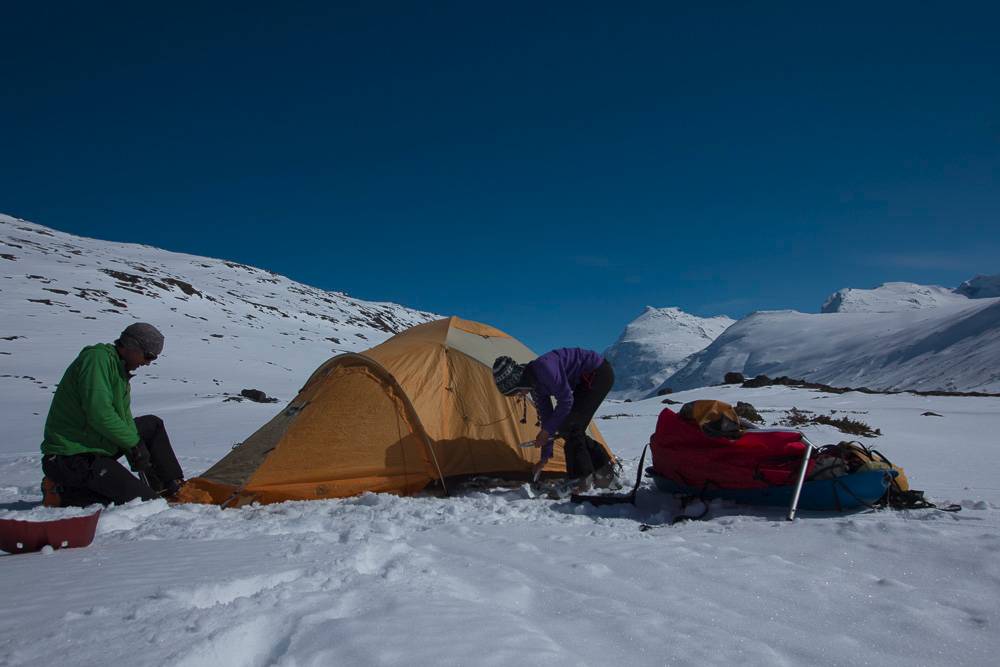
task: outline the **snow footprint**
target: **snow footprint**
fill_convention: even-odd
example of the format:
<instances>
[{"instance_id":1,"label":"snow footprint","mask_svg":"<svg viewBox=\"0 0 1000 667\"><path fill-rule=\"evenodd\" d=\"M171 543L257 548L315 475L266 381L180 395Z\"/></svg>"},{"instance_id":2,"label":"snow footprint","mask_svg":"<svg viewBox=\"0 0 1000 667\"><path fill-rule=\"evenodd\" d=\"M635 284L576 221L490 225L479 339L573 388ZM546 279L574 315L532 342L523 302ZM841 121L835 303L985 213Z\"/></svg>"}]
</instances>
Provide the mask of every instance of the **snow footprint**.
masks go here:
<instances>
[{"instance_id":1,"label":"snow footprint","mask_svg":"<svg viewBox=\"0 0 1000 667\"><path fill-rule=\"evenodd\" d=\"M536 554L540 554L541 550L534 544L526 542L518 542L514 544L514 548L518 551L523 553Z\"/></svg>"},{"instance_id":2,"label":"snow footprint","mask_svg":"<svg viewBox=\"0 0 1000 667\"><path fill-rule=\"evenodd\" d=\"M581 570L586 573L589 577L596 578L602 578L612 574L612 570L607 566L601 563L589 562L582 563L574 563L570 566L575 569Z\"/></svg>"},{"instance_id":3,"label":"snow footprint","mask_svg":"<svg viewBox=\"0 0 1000 667\"><path fill-rule=\"evenodd\" d=\"M302 570L292 570L275 574L254 576L201 586L191 589L166 591L165 597L172 599L185 606L200 609L206 609L221 605L225 605L242 598L250 598L264 591L272 589L297 580L302 576Z\"/></svg>"},{"instance_id":4,"label":"snow footprint","mask_svg":"<svg viewBox=\"0 0 1000 667\"><path fill-rule=\"evenodd\" d=\"M889 589L899 589L906 592L910 592L916 590L915 586L911 585L890 577L880 577L873 575L867 575L868 580L875 584L875 585Z\"/></svg>"},{"instance_id":5,"label":"snow footprint","mask_svg":"<svg viewBox=\"0 0 1000 667\"><path fill-rule=\"evenodd\" d=\"M359 549L353 564L356 571L361 575L378 576L389 578L400 569L400 564L405 554L409 554L413 550L408 544L399 542L390 544L381 543L375 544L368 544Z\"/></svg>"},{"instance_id":6,"label":"snow footprint","mask_svg":"<svg viewBox=\"0 0 1000 667\"><path fill-rule=\"evenodd\" d=\"M287 651L290 644L290 635L287 622L274 615L265 615L233 624L228 624L212 633L206 638L195 643L181 654L172 658L169 663L181 667L215 667L219 665L234 664L251 666L272 664L280 659Z\"/></svg>"},{"instance_id":7,"label":"snow footprint","mask_svg":"<svg viewBox=\"0 0 1000 667\"><path fill-rule=\"evenodd\" d=\"M64 614L63 619L66 622L91 618L106 617L111 616L112 612L109 608L101 606L94 606L78 612L72 610L68 611Z\"/></svg>"}]
</instances>

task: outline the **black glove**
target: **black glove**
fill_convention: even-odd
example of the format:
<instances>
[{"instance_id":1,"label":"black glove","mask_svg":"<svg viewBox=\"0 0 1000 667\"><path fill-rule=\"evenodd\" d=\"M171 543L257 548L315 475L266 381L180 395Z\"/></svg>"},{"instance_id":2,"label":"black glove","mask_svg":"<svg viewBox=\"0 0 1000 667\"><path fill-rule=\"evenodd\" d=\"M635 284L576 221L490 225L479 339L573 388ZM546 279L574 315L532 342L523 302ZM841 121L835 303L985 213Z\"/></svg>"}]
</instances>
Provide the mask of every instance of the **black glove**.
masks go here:
<instances>
[{"instance_id":1,"label":"black glove","mask_svg":"<svg viewBox=\"0 0 1000 667\"><path fill-rule=\"evenodd\" d=\"M151 463L150 454L148 449L144 441L140 440L134 447L126 451L125 455L130 465L131 470L137 472L142 472L148 469Z\"/></svg>"}]
</instances>

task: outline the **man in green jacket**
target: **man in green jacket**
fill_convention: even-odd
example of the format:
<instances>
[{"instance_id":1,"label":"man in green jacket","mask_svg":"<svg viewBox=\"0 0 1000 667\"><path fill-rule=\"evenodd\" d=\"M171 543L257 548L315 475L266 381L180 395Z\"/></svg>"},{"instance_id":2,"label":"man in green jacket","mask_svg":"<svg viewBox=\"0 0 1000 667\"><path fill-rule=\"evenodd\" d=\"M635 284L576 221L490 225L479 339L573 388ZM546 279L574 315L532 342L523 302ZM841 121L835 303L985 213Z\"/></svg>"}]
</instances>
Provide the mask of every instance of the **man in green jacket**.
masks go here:
<instances>
[{"instance_id":1,"label":"man in green jacket","mask_svg":"<svg viewBox=\"0 0 1000 667\"><path fill-rule=\"evenodd\" d=\"M132 418L129 381L137 368L150 364L162 351L164 338L156 328L147 323L136 323L127 327L113 344L101 344L85 347L67 369L55 393L47 418L41 447L45 503L65 506L127 502L136 498L148 499L172 495L183 482L183 475L160 418L150 415ZM124 454L136 477L116 459Z\"/></svg>"}]
</instances>

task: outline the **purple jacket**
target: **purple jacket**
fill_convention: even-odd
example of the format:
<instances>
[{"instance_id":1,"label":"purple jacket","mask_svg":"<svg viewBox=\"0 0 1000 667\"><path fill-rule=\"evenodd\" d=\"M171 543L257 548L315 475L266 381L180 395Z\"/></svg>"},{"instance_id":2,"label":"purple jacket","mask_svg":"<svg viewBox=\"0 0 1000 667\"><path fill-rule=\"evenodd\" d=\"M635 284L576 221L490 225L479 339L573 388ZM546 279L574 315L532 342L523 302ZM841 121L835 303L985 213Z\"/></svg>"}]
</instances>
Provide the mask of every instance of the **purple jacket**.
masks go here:
<instances>
[{"instance_id":1,"label":"purple jacket","mask_svg":"<svg viewBox=\"0 0 1000 667\"><path fill-rule=\"evenodd\" d=\"M572 409L574 400L573 394L583 375L591 373L604 363L604 358L596 352L579 348L561 348L545 353L526 365L534 377L532 397L541 421L542 428L551 435L555 434ZM552 444L551 439L543 451L543 455L551 456ZM550 397L554 397L557 404L553 410Z\"/></svg>"}]
</instances>

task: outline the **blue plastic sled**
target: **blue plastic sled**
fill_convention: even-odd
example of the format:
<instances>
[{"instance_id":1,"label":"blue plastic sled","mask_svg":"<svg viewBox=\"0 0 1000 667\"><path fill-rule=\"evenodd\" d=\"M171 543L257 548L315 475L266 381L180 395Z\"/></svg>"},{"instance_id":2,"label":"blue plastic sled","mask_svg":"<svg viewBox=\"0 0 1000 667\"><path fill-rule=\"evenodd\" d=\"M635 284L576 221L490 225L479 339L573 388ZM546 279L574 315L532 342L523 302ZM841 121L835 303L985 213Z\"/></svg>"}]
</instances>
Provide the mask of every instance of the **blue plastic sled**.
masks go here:
<instances>
[{"instance_id":1,"label":"blue plastic sled","mask_svg":"<svg viewBox=\"0 0 1000 667\"><path fill-rule=\"evenodd\" d=\"M798 505L798 509L826 511L840 511L872 505L886 493L894 472L874 470L855 473L831 479L807 481L803 485ZM786 507L790 505L795 486L776 486L753 489L694 488L678 483L655 472L651 466L645 471L654 481L659 490L671 494L682 494L709 499L720 498L747 505L781 506Z\"/></svg>"}]
</instances>

